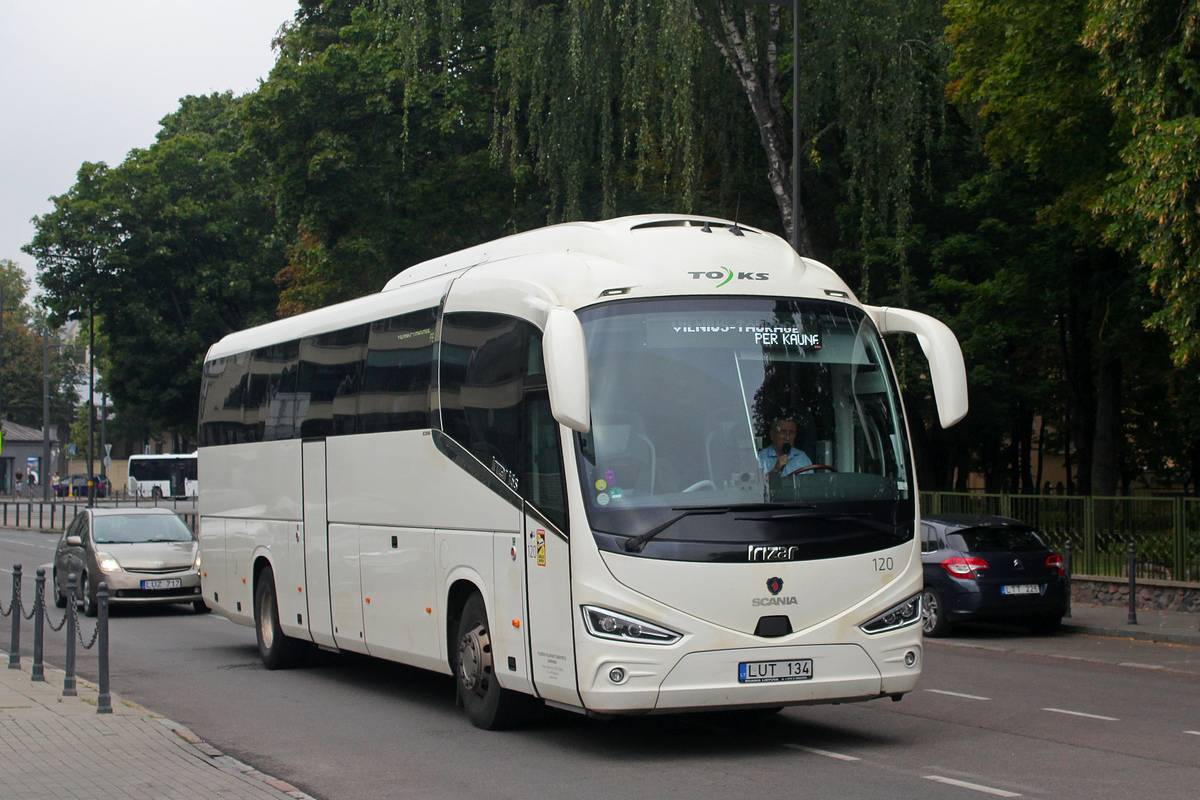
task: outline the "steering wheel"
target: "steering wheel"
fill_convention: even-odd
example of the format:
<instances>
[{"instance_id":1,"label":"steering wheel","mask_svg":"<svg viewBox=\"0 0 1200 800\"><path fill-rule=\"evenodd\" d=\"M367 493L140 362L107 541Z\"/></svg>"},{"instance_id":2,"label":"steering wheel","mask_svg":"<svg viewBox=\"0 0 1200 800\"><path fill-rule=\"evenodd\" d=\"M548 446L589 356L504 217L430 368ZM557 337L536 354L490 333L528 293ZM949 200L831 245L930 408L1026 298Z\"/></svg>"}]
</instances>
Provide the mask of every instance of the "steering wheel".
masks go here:
<instances>
[{"instance_id":1,"label":"steering wheel","mask_svg":"<svg viewBox=\"0 0 1200 800\"><path fill-rule=\"evenodd\" d=\"M702 489L716 490L717 487L713 481L708 479L699 481L684 489L683 492L690 492Z\"/></svg>"},{"instance_id":2,"label":"steering wheel","mask_svg":"<svg viewBox=\"0 0 1200 800\"><path fill-rule=\"evenodd\" d=\"M788 474L793 475L805 472L819 470L824 470L835 473L839 471L834 466L826 464L811 464L793 471Z\"/></svg>"}]
</instances>

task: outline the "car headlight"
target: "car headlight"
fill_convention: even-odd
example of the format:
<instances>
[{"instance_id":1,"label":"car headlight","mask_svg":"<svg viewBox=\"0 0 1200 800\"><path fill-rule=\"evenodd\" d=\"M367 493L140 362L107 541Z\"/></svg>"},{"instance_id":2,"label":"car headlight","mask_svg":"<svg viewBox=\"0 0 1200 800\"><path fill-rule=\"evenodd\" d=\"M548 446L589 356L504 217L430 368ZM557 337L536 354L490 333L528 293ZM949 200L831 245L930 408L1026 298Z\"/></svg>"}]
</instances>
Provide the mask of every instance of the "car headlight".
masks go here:
<instances>
[{"instance_id":1,"label":"car headlight","mask_svg":"<svg viewBox=\"0 0 1200 800\"><path fill-rule=\"evenodd\" d=\"M101 553L97 553L96 556L97 563L101 571L108 573L119 572L122 568L115 558L108 554Z\"/></svg>"},{"instance_id":2,"label":"car headlight","mask_svg":"<svg viewBox=\"0 0 1200 800\"><path fill-rule=\"evenodd\" d=\"M921 595L918 593L860 625L860 629L869 634L876 634L906 627L918 623L921 618Z\"/></svg>"},{"instance_id":3,"label":"car headlight","mask_svg":"<svg viewBox=\"0 0 1200 800\"><path fill-rule=\"evenodd\" d=\"M193 570L200 573L201 567L201 552L197 549L194 559Z\"/></svg>"},{"instance_id":4,"label":"car headlight","mask_svg":"<svg viewBox=\"0 0 1200 800\"><path fill-rule=\"evenodd\" d=\"M620 613L592 606L581 606L585 626L590 634L597 637L619 641L666 645L675 643L682 638L680 634L657 625Z\"/></svg>"}]
</instances>

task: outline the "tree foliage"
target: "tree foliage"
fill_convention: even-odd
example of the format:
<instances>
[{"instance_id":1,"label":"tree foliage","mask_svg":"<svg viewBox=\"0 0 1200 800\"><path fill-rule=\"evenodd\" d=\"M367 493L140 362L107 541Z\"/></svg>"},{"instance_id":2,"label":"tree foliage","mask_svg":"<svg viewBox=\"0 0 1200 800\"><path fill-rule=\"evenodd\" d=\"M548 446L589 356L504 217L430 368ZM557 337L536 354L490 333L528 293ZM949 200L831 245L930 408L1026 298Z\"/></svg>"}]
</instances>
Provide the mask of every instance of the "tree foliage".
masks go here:
<instances>
[{"instance_id":1,"label":"tree foliage","mask_svg":"<svg viewBox=\"0 0 1200 800\"><path fill-rule=\"evenodd\" d=\"M1200 354L1200 243L1200 152L1196 149L1200 136L1200 3L1195 0L1092 0L1084 43L1098 55L1105 94L1130 129L1119 154L1123 167L1098 206L1109 222L1108 235L1122 247L1135 253L1150 273L1150 285L1165 303L1151 318L1170 335L1177 362L1195 361Z\"/></svg>"},{"instance_id":2,"label":"tree foliage","mask_svg":"<svg viewBox=\"0 0 1200 800\"><path fill-rule=\"evenodd\" d=\"M106 373L120 410L189 441L194 434L201 363L207 347L227 332L270 319L277 294L272 277L281 265L282 250L266 206L256 189L261 174L238 156L242 135L236 116L238 101L228 94L184 98L178 111L164 119L156 143L146 150L134 150L122 165L84 164L72 191L53 199L55 210L35 220L38 232L26 251L38 259L46 303L56 319L97 317L107 343Z\"/></svg>"}]
</instances>

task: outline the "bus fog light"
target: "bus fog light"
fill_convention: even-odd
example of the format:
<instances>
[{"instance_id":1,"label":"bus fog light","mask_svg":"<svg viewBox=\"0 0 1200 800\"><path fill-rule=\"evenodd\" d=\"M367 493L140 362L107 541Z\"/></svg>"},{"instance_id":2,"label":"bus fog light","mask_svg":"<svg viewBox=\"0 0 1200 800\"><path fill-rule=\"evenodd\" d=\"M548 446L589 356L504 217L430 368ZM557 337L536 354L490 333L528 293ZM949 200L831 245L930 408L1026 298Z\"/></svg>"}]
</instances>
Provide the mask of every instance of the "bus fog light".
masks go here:
<instances>
[{"instance_id":1,"label":"bus fog light","mask_svg":"<svg viewBox=\"0 0 1200 800\"><path fill-rule=\"evenodd\" d=\"M667 645L675 643L682 638L680 634L660 626L617 612L593 606L582 606L583 619L588 632L596 637L626 642Z\"/></svg>"},{"instance_id":2,"label":"bus fog light","mask_svg":"<svg viewBox=\"0 0 1200 800\"><path fill-rule=\"evenodd\" d=\"M894 630L910 626L919 622L921 618L921 607L920 594L916 594L860 625L860 629L868 634L875 634Z\"/></svg>"},{"instance_id":3,"label":"bus fog light","mask_svg":"<svg viewBox=\"0 0 1200 800\"><path fill-rule=\"evenodd\" d=\"M914 666L917 660L916 652L909 650L911 651L906 652L904 658L904 665L910 668Z\"/></svg>"},{"instance_id":4,"label":"bus fog light","mask_svg":"<svg viewBox=\"0 0 1200 800\"><path fill-rule=\"evenodd\" d=\"M623 683L627 677L627 672L622 667L615 667L609 671L609 678L612 683L617 684Z\"/></svg>"}]
</instances>

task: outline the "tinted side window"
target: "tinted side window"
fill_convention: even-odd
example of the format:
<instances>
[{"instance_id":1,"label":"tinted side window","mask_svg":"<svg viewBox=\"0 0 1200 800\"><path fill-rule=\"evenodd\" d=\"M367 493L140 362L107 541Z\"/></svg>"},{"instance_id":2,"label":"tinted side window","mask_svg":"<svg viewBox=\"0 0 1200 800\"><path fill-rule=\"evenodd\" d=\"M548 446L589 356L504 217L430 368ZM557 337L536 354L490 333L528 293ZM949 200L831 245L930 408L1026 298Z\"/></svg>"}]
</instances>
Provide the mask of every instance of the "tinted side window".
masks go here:
<instances>
[{"instance_id":1,"label":"tinted side window","mask_svg":"<svg viewBox=\"0 0 1200 800\"><path fill-rule=\"evenodd\" d=\"M243 402L247 387L248 354L234 356L216 359L205 364L202 380L200 404L200 423L199 438L201 446L209 446L245 442L242 418Z\"/></svg>"},{"instance_id":2,"label":"tinted side window","mask_svg":"<svg viewBox=\"0 0 1200 800\"><path fill-rule=\"evenodd\" d=\"M433 351L436 309L427 309L375 322L370 327L366 359L358 407L358 433L381 431L410 430L429 427L430 393L433 370Z\"/></svg>"},{"instance_id":3,"label":"tinted side window","mask_svg":"<svg viewBox=\"0 0 1200 800\"><path fill-rule=\"evenodd\" d=\"M300 343L296 394L301 408L297 408L296 419L302 437L322 437L356 432L356 411L357 397L361 387L365 350L369 327L364 325L305 338Z\"/></svg>"},{"instance_id":4,"label":"tinted side window","mask_svg":"<svg viewBox=\"0 0 1200 800\"><path fill-rule=\"evenodd\" d=\"M565 489L558 424L551 418L542 359L541 332L529 322L500 315L470 312L448 314L443 318L439 385L442 429L505 483L565 530Z\"/></svg>"},{"instance_id":5,"label":"tinted side window","mask_svg":"<svg viewBox=\"0 0 1200 800\"><path fill-rule=\"evenodd\" d=\"M244 414L247 441L269 441L294 438L295 383L298 366L300 341L293 341L256 350L251 355Z\"/></svg>"}]
</instances>

